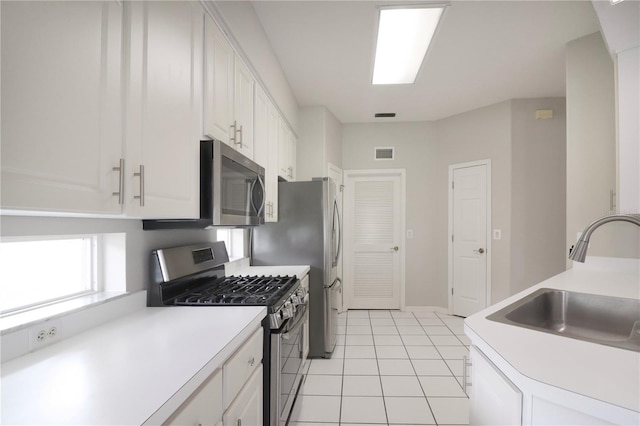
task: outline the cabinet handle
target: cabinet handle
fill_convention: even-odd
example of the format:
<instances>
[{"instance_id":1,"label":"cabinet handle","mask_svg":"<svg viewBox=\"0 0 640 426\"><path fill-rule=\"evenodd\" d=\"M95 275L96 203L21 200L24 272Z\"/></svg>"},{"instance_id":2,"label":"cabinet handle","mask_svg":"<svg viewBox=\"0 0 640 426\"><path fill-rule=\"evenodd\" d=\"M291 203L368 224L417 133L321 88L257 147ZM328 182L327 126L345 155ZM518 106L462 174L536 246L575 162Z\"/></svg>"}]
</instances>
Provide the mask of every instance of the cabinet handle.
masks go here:
<instances>
[{"instance_id":1,"label":"cabinet handle","mask_svg":"<svg viewBox=\"0 0 640 426\"><path fill-rule=\"evenodd\" d=\"M230 136L230 142L231 142L235 145L237 144L236 140L237 128L237 121L233 121L235 122L230 126L230 128L232 131L232 136Z\"/></svg>"},{"instance_id":2,"label":"cabinet handle","mask_svg":"<svg viewBox=\"0 0 640 426\"><path fill-rule=\"evenodd\" d=\"M468 373L467 369L472 366L472 363L468 360L467 355L463 356L463 389L464 393L468 395L467 391L467 387L472 386L472 383L467 380L467 377Z\"/></svg>"},{"instance_id":3,"label":"cabinet handle","mask_svg":"<svg viewBox=\"0 0 640 426\"><path fill-rule=\"evenodd\" d=\"M248 362L250 366L254 366L255 362L255 357L252 357Z\"/></svg>"},{"instance_id":4,"label":"cabinet handle","mask_svg":"<svg viewBox=\"0 0 640 426\"><path fill-rule=\"evenodd\" d=\"M612 190L614 189L610 190L610 211L612 214L615 213L615 207L616 209L615 200L615 196L616 194L614 190Z\"/></svg>"},{"instance_id":5,"label":"cabinet handle","mask_svg":"<svg viewBox=\"0 0 640 426\"><path fill-rule=\"evenodd\" d=\"M111 168L114 171L119 171L119 177L118 192L113 192L111 195L118 196L119 200L118 201L119 205L124 205L124 179L125 161L122 157L119 161L119 166Z\"/></svg>"},{"instance_id":6,"label":"cabinet handle","mask_svg":"<svg viewBox=\"0 0 640 426\"><path fill-rule=\"evenodd\" d=\"M140 195L134 196L134 199L139 199L140 201L140 206L144 208L144 194L145 190L144 177L144 166L140 164L139 168L139 172L134 173L134 176L136 176L140 178L139 183Z\"/></svg>"},{"instance_id":7,"label":"cabinet handle","mask_svg":"<svg viewBox=\"0 0 640 426\"><path fill-rule=\"evenodd\" d=\"M244 147L243 146L243 125L240 125L238 131L240 136L239 141L240 148Z\"/></svg>"}]
</instances>

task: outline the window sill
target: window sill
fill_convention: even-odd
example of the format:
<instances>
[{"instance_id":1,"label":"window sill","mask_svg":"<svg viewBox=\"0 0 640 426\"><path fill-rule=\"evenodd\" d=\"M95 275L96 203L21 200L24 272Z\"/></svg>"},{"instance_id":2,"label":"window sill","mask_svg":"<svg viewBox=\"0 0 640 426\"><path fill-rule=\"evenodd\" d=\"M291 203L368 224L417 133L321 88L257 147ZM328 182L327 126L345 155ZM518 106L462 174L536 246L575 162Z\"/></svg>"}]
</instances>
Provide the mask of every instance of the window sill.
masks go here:
<instances>
[{"instance_id":1,"label":"window sill","mask_svg":"<svg viewBox=\"0 0 640 426\"><path fill-rule=\"evenodd\" d=\"M4 362L67 338L114 319L121 317L146 306L146 290L134 293L120 292L103 292L76 298L44 307L0 318L1 352L1 361ZM40 330L47 330L53 327L57 328L55 338L41 342L35 340Z\"/></svg>"}]
</instances>

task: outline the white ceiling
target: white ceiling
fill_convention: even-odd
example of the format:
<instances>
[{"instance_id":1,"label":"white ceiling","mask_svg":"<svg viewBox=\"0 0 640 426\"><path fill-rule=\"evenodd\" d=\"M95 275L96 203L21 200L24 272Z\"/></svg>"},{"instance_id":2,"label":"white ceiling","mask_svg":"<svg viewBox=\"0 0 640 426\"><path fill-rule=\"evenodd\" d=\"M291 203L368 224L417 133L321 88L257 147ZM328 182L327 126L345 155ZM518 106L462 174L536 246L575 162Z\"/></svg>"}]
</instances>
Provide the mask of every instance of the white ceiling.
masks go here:
<instances>
[{"instance_id":1,"label":"white ceiling","mask_svg":"<svg viewBox=\"0 0 640 426\"><path fill-rule=\"evenodd\" d=\"M344 1L254 1L253 5L300 106L325 105L343 123L383 121L417 121L434 120L513 98L552 97L565 96L565 46L567 42L600 30L591 1L453 1L445 13L415 84L411 85L375 86L370 85L373 65L378 6L392 4L398 1ZM396 119L374 119L375 112L397 112Z\"/></svg>"}]
</instances>

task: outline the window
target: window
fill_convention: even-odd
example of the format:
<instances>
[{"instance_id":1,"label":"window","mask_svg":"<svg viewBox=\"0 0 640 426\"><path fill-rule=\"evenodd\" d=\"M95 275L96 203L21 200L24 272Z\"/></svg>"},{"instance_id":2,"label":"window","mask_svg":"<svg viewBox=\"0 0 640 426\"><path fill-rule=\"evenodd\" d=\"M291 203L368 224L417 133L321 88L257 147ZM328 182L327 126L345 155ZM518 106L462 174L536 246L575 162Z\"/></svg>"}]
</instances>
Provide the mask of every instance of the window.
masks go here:
<instances>
[{"instance_id":1,"label":"window","mask_svg":"<svg viewBox=\"0 0 640 426\"><path fill-rule=\"evenodd\" d=\"M24 239L5 239L0 244L0 313L4 315L29 309L71 298L96 292L98 289L96 259L97 236L74 236L34 240Z\"/></svg>"},{"instance_id":2,"label":"window","mask_svg":"<svg viewBox=\"0 0 640 426\"><path fill-rule=\"evenodd\" d=\"M246 231L243 229L217 229L217 240L226 242L225 243L228 254L230 260L236 260L247 256L245 251Z\"/></svg>"}]
</instances>

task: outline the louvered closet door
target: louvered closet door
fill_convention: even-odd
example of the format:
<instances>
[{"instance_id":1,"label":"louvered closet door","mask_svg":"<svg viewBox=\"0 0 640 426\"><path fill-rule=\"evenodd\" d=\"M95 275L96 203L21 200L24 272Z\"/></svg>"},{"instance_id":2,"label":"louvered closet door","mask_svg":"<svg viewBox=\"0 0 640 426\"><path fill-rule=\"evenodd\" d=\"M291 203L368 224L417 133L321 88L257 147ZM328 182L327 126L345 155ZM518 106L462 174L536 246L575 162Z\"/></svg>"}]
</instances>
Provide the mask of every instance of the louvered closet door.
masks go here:
<instances>
[{"instance_id":1,"label":"louvered closet door","mask_svg":"<svg viewBox=\"0 0 640 426\"><path fill-rule=\"evenodd\" d=\"M345 230L350 253L345 253L345 289L348 293L350 309L400 309L401 221L401 179L399 175L383 175L355 176L347 176L345 200L348 204L349 222Z\"/></svg>"}]
</instances>

